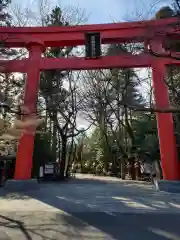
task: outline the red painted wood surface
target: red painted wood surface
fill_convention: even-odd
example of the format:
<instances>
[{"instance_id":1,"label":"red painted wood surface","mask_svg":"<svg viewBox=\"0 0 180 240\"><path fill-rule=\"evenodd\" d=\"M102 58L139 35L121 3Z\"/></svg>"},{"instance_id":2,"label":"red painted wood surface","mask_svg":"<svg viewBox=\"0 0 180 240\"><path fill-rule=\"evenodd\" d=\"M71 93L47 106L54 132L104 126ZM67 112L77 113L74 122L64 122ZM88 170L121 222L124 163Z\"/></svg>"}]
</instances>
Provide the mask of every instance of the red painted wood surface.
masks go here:
<instances>
[{"instance_id":1,"label":"red painted wood surface","mask_svg":"<svg viewBox=\"0 0 180 240\"><path fill-rule=\"evenodd\" d=\"M6 46L13 47L26 47L26 44L31 42L38 41L43 42L45 46L68 46L85 45L85 39L84 34L87 32L101 32L102 43L105 44L124 42L143 42L144 40L151 39L155 37L155 33L159 33L159 35L163 35L163 31L166 30L166 32L174 32L174 28L171 26L179 22L179 19L173 18L172 19L154 20L148 21L117 23L106 24L84 25L80 26L60 27L11 27L13 28L5 27L0 27L0 40L4 40Z\"/></svg>"},{"instance_id":2,"label":"red painted wood surface","mask_svg":"<svg viewBox=\"0 0 180 240\"><path fill-rule=\"evenodd\" d=\"M41 58L40 63L40 70L51 70L55 69L64 70L88 70L97 69L120 68L136 68L151 67L151 64L153 57L148 54L135 55L125 54L120 54L122 55L114 56L105 56L98 59L87 59L83 57L77 57L79 58L74 57L70 58ZM29 64L29 59L24 59L26 60L13 60L9 61L5 60L0 60L0 72L27 72ZM169 58L164 58L162 59L165 65L180 65L180 61L175 59Z\"/></svg>"}]
</instances>

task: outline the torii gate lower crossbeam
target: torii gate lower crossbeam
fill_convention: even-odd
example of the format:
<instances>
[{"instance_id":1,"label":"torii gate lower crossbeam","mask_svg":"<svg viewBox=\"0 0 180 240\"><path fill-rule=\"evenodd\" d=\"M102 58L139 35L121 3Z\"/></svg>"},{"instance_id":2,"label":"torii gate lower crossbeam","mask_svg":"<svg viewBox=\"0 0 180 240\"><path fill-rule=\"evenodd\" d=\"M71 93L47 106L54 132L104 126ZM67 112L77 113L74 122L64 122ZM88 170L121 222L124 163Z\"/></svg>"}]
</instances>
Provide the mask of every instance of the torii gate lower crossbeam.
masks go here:
<instances>
[{"instance_id":1,"label":"torii gate lower crossbeam","mask_svg":"<svg viewBox=\"0 0 180 240\"><path fill-rule=\"evenodd\" d=\"M52 40L50 33L47 40L46 28L31 28L31 34L23 28L18 28L17 31L10 28L6 28L6 35L9 34L10 40L7 46L19 46L23 44L23 47L28 45L30 52L29 59L16 61L0 61L0 67L2 72L9 72L14 71L27 72L27 77L25 89L25 100L24 104L33 111L35 110L39 80L39 72L42 70L56 69L65 70L97 69L118 68L152 67L153 77L153 83L155 99L157 107L162 108L169 108L168 90L164 79L166 74L165 69L166 65L171 65L173 64L180 65L180 61L174 60L167 58L161 58L157 59L149 54L143 54L137 55L125 54L117 56L108 56L97 59L73 58L67 59L59 58L61 59L41 58L42 46L46 47L53 44L58 45L58 43L52 34ZM167 180L180 180L180 167L177 155L176 141L175 139L173 118L171 113L156 113L159 138L163 176ZM132 41L137 42L140 40L144 42L156 40L155 31L151 26L163 26L167 28L168 20L160 21L147 21L148 28L146 31L146 24L132 23L132 30L131 27L131 23L128 23L128 29L122 27L122 25L111 25L111 29L109 31L106 24L105 29L99 27L99 32L102 33L102 38L110 44L110 41L114 42L121 41L128 42ZM17 155L15 174L15 180L25 180L31 178L32 161L33 151L33 145L34 137L27 135L20 140ZM58 32L56 27L57 38L61 45L67 41L69 47L72 34L75 41L70 44L73 46L78 42L84 42L82 31L77 26L77 31L75 31L76 27L72 28L66 28L65 35L61 34L61 26ZM0 38L6 36L2 32L2 28L0 28ZM96 31L96 27L91 26L91 31ZM149 29L151 29L151 39L149 39ZM41 44L38 43L37 36L41 39ZM12 40L16 35L18 36L16 41ZM175 19L169 21L171 24L175 22ZM129 35L126 39L125 35L126 31ZM83 31L86 31L86 26L83 26ZM136 30L138 27L138 36L136 36ZM32 40L33 32L36 38ZM121 32L123 37L121 40ZM119 39L115 39L117 35ZM46 41L43 43L43 38ZM165 37L163 36L161 40Z\"/></svg>"}]
</instances>

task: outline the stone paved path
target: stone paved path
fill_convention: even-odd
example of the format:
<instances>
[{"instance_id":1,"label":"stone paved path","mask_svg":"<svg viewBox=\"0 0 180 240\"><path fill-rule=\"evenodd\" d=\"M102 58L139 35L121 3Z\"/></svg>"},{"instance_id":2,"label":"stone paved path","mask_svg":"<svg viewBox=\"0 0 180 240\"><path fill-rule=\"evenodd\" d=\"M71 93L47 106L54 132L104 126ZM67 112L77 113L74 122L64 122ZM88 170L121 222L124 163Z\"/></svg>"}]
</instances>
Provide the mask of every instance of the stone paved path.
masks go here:
<instances>
[{"instance_id":1,"label":"stone paved path","mask_svg":"<svg viewBox=\"0 0 180 240\"><path fill-rule=\"evenodd\" d=\"M136 240L180 240L180 194L157 193L150 184L130 181L123 181L109 177L94 177L90 175L77 175L78 179L72 180L67 183L41 184L40 190L31 191L25 194L11 193L7 193L0 189L0 240L10 239L17 240L41 240L88 239L92 240L107 239Z\"/></svg>"}]
</instances>

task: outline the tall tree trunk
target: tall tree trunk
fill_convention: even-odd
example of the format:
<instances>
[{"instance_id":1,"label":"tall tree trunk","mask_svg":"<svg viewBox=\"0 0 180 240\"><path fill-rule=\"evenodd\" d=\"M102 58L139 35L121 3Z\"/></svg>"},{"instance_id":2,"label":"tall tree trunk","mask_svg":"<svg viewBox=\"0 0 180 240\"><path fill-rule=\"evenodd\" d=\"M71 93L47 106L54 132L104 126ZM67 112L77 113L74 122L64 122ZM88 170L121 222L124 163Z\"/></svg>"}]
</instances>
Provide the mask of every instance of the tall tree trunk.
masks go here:
<instances>
[{"instance_id":1,"label":"tall tree trunk","mask_svg":"<svg viewBox=\"0 0 180 240\"><path fill-rule=\"evenodd\" d=\"M49 126L50 140L50 144L52 148L52 119L50 117L49 122Z\"/></svg>"},{"instance_id":2,"label":"tall tree trunk","mask_svg":"<svg viewBox=\"0 0 180 240\"><path fill-rule=\"evenodd\" d=\"M81 173L84 173L84 169L85 169L83 158L82 158L83 144L82 144L78 147L77 154L78 162L80 162L81 168Z\"/></svg>"},{"instance_id":3,"label":"tall tree trunk","mask_svg":"<svg viewBox=\"0 0 180 240\"><path fill-rule=\"evenodd\" d=\"M67 179L69 176L70 166L71 168L73 157L73 151L74 143L74 139L72 136L70 150L69 151L69 155L67 161L68 161L67 166L66 172L65 175Z\"/></svg>"},{"instance_id":4,"label":"tall tree trunk","mask_svg":"<svg viewBox=\"0 0 180 240\"><path fill-rule=\"evenodd\" d=\"M120 166L121 175L120 173L121 176L121 179L124 180L125 178L125 168L126 160L123 156L121 159Z\"/></svg>"},{"instance_id":5,"label":"tall tree trunk","mask_svg":"<svg viewBox=\"0 0 180 240\"><path fill-rule=\"evenodd\" d=\"M52 147L53 157L56 162L57 155L56 152L57 154L57 127L56 122L53 122L53 132L52 143ZM56 118L56 113L52 113L54 114L54 118Z\"/></svg>"},{"instance_id":6,"label":"tall tree trunk","mask_svg":"<svg viewBox=\"0 0 180 240\"><path fill-rule=\"evenodd\" d=\"M67 140L66 136L61 136L61 142L62 140L61 145L62 143L61 148L61 152L60 167L60 179L63 180L64 180L65 174L66 157L67 149Z\"/></svg>"},{"instance_id":7,"label":"tall tree trunk","mask_svg":"<svg viewBox=\"0 0 180 240\"><path fill-rule=\"evenodd\" d=\"M47 131L48 119L48 111L46 109L45 118L45 131Z\"/></svg>"},{"instance_id":8,"label":"tall tree trunk","mask_svg":"<svg viewBox=\"0 0 180 240\"><path fill-rule=\"evenodd\" d=\"M58 133L58 157L60 163L61 153L61 136L59 132Z\"/></svg>"}]
</instances>

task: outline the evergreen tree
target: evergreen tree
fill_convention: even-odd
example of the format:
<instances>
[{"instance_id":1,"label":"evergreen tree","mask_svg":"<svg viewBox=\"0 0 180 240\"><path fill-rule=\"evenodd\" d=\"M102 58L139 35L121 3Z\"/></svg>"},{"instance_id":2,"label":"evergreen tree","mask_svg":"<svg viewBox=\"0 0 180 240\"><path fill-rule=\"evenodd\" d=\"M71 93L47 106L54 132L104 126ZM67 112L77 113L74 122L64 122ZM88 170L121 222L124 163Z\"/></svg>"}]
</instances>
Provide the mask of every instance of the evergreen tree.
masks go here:
<instances>
[{"instance_id":1,"label":"evergreen tree","mask_svg":"<svg viewBox=\"0 0 180 240\"><path fill-rule=\"evenodd\" d=\"M0 26L10 26L11 24L11 17L9 13L8 12L8 7L11 2L11 0L0 0ZM12 50L8 50L3 47L4 46L4 42L0 42L0 51L1 57L8 58L8 56L12 56L12 55L16 54L16 51Z\"/></svg>"},{"instance_id":2,"label":"evergreen tree","mask_svg":"<svg viewBox=\"0 0 180 240\"><path fill-rule=\"evenodd\" d=\"M8 12L7 8L8 6L11 2L11 0L0 0L0 26L9 26L11 23L11 17Z\"/></svg>"},{"instance_id":3,"label":"evergreen tree","mask_svg":"<svg viewBox=\"0 0 180 240\"><path fill-rule=\"evenodd\" d=\"M59 159L60 171L60 178L64 179L65 173L65 169L67 154L68 139L72 137L74 133L75 123L74 125L73 120L76 116L75 104L76 104L74 95L73 84L69 77L69 71L49 70L51 71L45 71L41 74L40 89L40 93L44 98L47 109L46 117L50 119L48 120L54 125L49 127L52 134L51 143L52 141L52 151L54 156L54 160ZM46 18L46 26L66 26L69 24L63 19L63 15L60 7L56 6L52 11ZM66 57L70 54L73 48L63 47L52 47L48 48L45 54L46 58L51 57L55 58ZM64 82L66 77L68 77L68 81L71 81L70 85L71 89L67 90L64 86Z\"/></svg>"}]
</instances>

